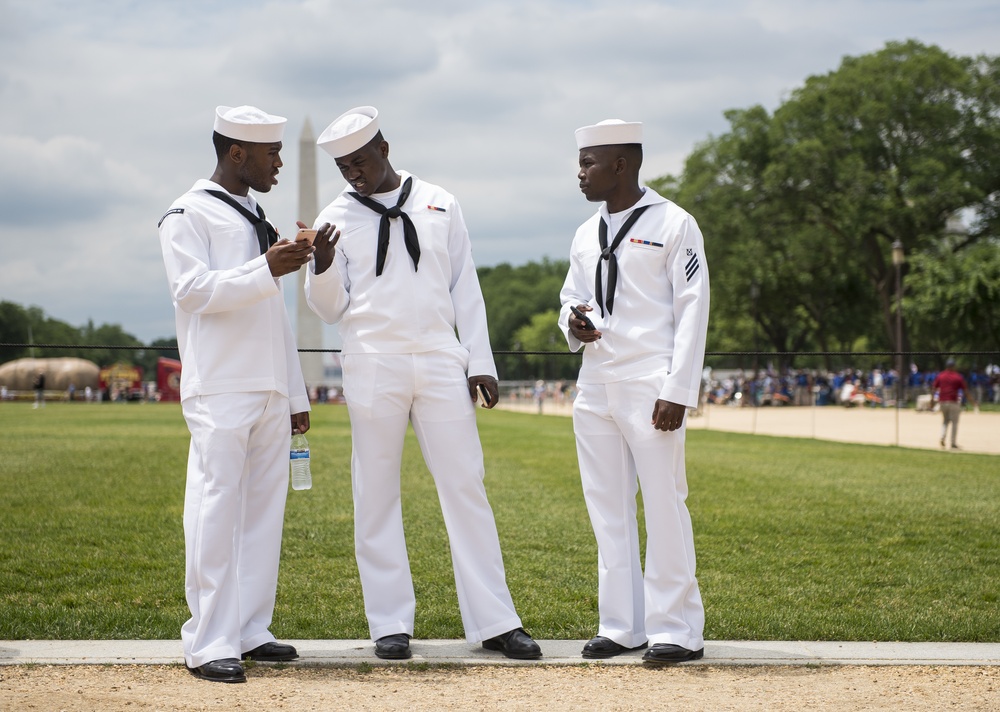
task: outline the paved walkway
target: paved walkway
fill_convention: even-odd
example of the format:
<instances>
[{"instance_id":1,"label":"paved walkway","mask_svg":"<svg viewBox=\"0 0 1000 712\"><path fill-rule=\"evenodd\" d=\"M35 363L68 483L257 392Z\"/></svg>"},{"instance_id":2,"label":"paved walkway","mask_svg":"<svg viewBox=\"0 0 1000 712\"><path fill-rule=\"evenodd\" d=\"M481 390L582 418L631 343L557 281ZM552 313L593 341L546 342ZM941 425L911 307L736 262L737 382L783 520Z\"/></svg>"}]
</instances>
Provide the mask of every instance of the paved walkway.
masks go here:
<instances>
[{"instance_id":1,"label":"paved walkway","mask_svg":"<svg viewBox=\"0 0 1000 712\"><path fill-rule=\"evenodd\" d=\"M799 642L795 641L708 641L703 660L684 665L963 665L1000 666L1000 643ZM511 665L577 665L584 664L641 665L641 650L603 661L586 661L579 655L585 640L539 640L545 657L537 661L513 661L460 640L414 640L410 646L414 654L410 661L382 661L374 656L372 642L363 640L290 640L298 648L300 659L288 665L356 665L364 663L373 665L414 664ZM179 640L121 640L117 641L0 641L0 665L42 664L46 665L115 664L183 664L182 648Z\"/></svg>"},{"instance_id":2,"label":"paved walkway","mask_svg":"<svg viewBox=\"0 0 1000 712\"><path fill-rule=\"evenodd\" d=\"M708 405L702 414L688 416L687 428L774 436L806 438L866 444L935 450L940 450L941 414L932 412L917 412L913 409L875 408L846 408L841 406L799 407L795 406L747 408ZM958 440L962 452L986 454L1000 454L1000 413L964 411L959 419ZM543 414L571 416L571 404L547 401L543 405ZM507 410L537 413L537 405L533 403L503 401L496 407Z\"/></svg>"}]
</instances>

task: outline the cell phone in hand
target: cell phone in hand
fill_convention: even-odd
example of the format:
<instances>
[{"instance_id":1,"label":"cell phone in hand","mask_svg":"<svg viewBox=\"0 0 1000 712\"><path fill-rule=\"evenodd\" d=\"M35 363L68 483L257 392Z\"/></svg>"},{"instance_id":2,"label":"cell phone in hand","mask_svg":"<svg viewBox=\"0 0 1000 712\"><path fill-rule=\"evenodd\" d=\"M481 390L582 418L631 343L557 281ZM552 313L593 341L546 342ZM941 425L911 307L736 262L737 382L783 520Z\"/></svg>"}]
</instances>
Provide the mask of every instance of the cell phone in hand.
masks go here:
<instances>
[{"instance_id":1,"label":"cell phone in hand","mask_svg":"<svg viewBox=\"0 0 1000 712\"><path fill-rule=\"evenodd\" d=\"M492 399L485 385L480 383L476 387L480 397L483 403L488 407L492 404Z\"/></svg>"},{"instance_id":2,"label":"cell phone in hand","mask_svg":"<svg viewBox=\"0 0 1000 712\"><path fill-rule=\"evenodd\" d=\"M301 241L307 241L311 246L318 232L317 230L304 229L300 229L296 235L295 240L296 242Z\"/></svg>"},{"instance_id":3,"label":"cell phone in hand","mask_svg":"<svg viewBox=\"0 0 1000 712\"><path fill-rule=\"evenodd\" d=\"M588 330L595 330L596 328L594 324L589 317L575 306L571 306L571 310L575 316L579 319L584 322L583 329Z\"/></svg>"}]
</instances>

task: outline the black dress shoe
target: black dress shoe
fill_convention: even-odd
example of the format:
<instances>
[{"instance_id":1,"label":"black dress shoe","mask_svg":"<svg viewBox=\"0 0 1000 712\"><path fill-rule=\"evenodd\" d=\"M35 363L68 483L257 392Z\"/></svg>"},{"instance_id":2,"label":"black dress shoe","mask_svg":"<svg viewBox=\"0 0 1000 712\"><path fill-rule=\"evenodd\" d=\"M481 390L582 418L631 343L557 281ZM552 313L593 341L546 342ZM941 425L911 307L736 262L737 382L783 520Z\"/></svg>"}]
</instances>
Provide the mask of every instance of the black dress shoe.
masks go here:
<instances>
[{"instance_id":1,"label":"black dress shoe","mask_svg":"<svg viewBox=\"0 0 1000 712\"><path fill-rule=\"evenodd\" d=\"M670 664L701 659L704 654L704 648L696 650L692 650L673 644L664 644L654 644L643 656L643 661L658 664Z\"/></svg>"},{"instance_id":2,"label":"black dress shoe","mask_svg":"<svg viewBox=\"0 0 1000 712\"><path fill-rule=\"evenodd\" d=\"M379 638L375 642L375 654L378 658L385 659L409 659L412 655L409 646L409 636L406 634L394 634Z\"/></svg>"},{"instance_id":3,"label":"black dress shoe","mask_svg":"<svg viewBox=\"0 0 1000 712\"><path fill-rule=\"evenodd\" d=\"M293 660L299 657L296 650L292 645L278 643L272 641L261 645L253 649L242 654L242 660L267 661L272 661L276 662Z\"/></svg>"},{"instance_id":4,"label":"black dress shoe","mask_svg":"<svg viewBox=\"0 0 1000 712\"><path fill-rule=\"evenodd\" d=\"M495 637L485 640L482 644L485 649L503 652L506 657L513 659L536 659L542 657L541 648L521 627Z\"/></svg>"},{"instance_id":5,"label":"black dress shoe","mask_svg":"<svg viewBox=\"0 0 1000 712\"><path fill-rule=\"evenodd\" d=\"M621 645L610 639L603 636L596 636L584 646L582 653L582 657L592 659L603 659L613 657L626 652L644 649L649 643L644 643L638 646L631 648Z\"/></svg>"},{"instance_id":6,"label":"black dress shoe","mask_svg":"<svg viewBox=\"0 0 1000 712\"><path fill-rule=\"evenodd\" d=\"M208 662L200 666L187 668L189 672L201 679L212 681L228 683L242 683L246 682L244 670L239 660L232 658L227 658Z\"/></svg>"}]
</instances>

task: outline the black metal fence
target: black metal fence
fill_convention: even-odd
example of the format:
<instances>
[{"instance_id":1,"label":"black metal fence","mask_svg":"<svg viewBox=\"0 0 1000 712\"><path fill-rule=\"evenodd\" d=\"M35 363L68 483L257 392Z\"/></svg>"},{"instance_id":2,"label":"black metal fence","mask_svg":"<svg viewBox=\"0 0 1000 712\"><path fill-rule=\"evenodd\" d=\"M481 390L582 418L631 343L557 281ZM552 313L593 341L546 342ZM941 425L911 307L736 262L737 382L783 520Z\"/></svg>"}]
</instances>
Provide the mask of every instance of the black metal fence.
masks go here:
<instances>
[{"instance_id":1,"label":"black metal fence","mask_svg":"<svg viewBox=\"0 0 1000 712\"><path fill-rule=\"evenodd\" d=\"M844 381L855 384L854 397L859 403L862 395L875 404L914 405L918 397L930 393L928 377L940 370L948 358L955 358L959 367L973 382L978 402L1000 402L1000 354L997 350L821 351L784 352L746 350L742 351L710 351L706 353L707 374L704 397L707 402L730 403L735 399L742 405L824 405L844 402ZM509 350L494 349L500 380L521 394L541 380L549 390L566 388L575 380L581 352ZM0 355L28 351L57 352L134 352L143 357L152 354L173 356L179 352L172 346L0 343ZM297 349L301 353L340 353L340 349Z\"/></svg>"}]
</instances>

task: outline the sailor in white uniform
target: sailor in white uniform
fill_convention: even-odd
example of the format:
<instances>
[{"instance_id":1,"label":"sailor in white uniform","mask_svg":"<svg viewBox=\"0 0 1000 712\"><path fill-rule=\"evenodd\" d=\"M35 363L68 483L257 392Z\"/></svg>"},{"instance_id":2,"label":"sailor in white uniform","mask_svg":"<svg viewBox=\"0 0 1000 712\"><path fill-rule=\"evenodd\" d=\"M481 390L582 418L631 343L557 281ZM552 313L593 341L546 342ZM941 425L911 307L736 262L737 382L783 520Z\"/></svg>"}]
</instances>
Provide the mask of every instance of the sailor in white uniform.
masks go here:
<instances>
[{"instance_id":1,"label":"sailor in white uniform","mask_svg":"<svg viewBox=\"0 0 1000 712\"><path fill-rule=\"evenodd\" d=\"M161 245L175 316L181 362L181 407L191 434L184 511L186 563L186 597L192 616L181 629L186 665L199 678L222 682L243 682L246 678L240 659L291 660L298 656L293 646L277 643L269 630L274 608L288 472L289 441L292 429L308 431L310 406L278 279L308 263L313 249L309 244L278 240L278 235L249 191L268 192L277 181L284 119L248 106L217 108L213 136L218 162L211 180L200 180L174 203L158 224Z\"/></svg>"},{"instance_id":2,"label":"sailor in white uniform","mask_svg":"<svg viewBox=\"0 0 1000 712\"><path fill-rule=\"evenodd\" d=\"M589 201L603 203L597 213L578 228L571 247L570 268L561 293L560 325L573 352L585 348L573 414L579 464L585 497L599 550L599 626L597 635L583 647L584 658L605 658L650 646L643 659L652 663L674 663L703 657L704 611L695 574L695 556L691 520L685 503L687 492L684 450L686 409L696 407L704 356L709 308L709 282L702 235L693 217L637 180L642 158L642 124L611 120L577 130L580 189ZM641 485L647 533L645 575L640 561L636 496Z\"/></svg>"},{"instance_id":3,"label":"sailor in white uniform","mask_svg":"<svg viewBox=\"0 0 1000 712\"><path fill-rule=\"evenodd\" d=\"M316 226L324 231L334 224L342 237L317 237L315 259L307 274L306 292L309 305L326 323L339 323L342 340L344 391L352 427L352 479L354 496L356 553L371 635L378 658L410 658L409 640L414 634L415 599L405 543L400 500L400 466L407 423L412 423L426 463L435 481L450 542L460 609L467 640L513 658L540 658L540 648L524 631L508 590L495 522L483 483L485 473L474 408L478 386L488 393L488 408L498 401L496 372L488 336L485 307L460 206L453 196L441 188L391 166L374 107L360 107L346 112L327 127L317 141L335 160L349 186L317 217Z\"/></svg>"}]
</instances>

